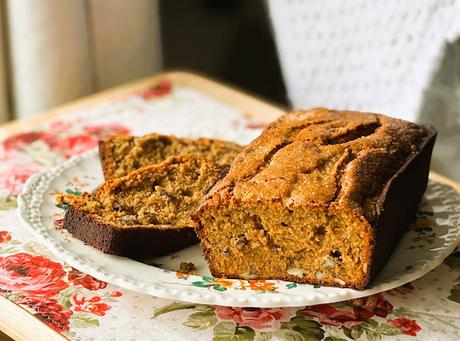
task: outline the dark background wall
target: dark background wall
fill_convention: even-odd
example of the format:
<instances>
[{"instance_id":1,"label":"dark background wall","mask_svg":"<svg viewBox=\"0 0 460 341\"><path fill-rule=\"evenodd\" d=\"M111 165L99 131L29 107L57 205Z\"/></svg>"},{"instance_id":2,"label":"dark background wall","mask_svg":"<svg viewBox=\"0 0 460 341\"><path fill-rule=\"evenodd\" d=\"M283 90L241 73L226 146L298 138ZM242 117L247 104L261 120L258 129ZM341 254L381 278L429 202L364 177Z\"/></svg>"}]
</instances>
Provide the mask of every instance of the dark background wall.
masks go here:
<instances>
[{"instance_id":1,"label":"dark background wall","mask_svg":"<svg viewBox=\"0 0 460 341\"><path fill-rule=\"evenodd\" d=\"M184 68L197 71L232 84L283 105L287 104L286 95L266 7L263 0L168 0L160 2L160 8L164 67L168 69L177 68Z\"/></svg>"}]
</instances>

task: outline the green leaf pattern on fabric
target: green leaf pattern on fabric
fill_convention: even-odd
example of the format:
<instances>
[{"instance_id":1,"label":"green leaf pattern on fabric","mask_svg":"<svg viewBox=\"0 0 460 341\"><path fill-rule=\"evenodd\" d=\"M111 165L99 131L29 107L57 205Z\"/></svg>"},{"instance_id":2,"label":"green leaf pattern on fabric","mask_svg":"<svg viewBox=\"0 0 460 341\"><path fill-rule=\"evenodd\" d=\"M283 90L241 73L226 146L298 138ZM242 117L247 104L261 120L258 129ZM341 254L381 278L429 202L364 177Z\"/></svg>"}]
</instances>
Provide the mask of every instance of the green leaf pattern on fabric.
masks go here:
<instances>
[{"instance_id":1,"label":"green leaf pattern on fabric","mask_svg":"<svg viewBox=\"0 0 460 341\"><path fill-rule=\"evenodd\" d=\"M152 317L150 318L155 318L163 314L178 310L189 309L193 308L197 305L189 303L174 302L166 306L156 309L155 310Z\"/></svg>"},{"instance_id":2,"label":"green leaf pattern on fabric","mask_svg":"<svg viewBox=\"0 0 460 341\"><path fill-rule=\"evenodd\" d=\"M4 211L17 208L17 202L15 198L11 197L8 197L4 198L0 198L0 211Z\"/></svg>"},{"instance_id":3,"label":"green leaf pattern on fabric","mask_svg":"<svg viewBox=\"0 0 460 341\"><path fill-rule=\"evenodd\" d=\"M283 336L293 340L295 340L300 336L302 340L322 340L324 336L324 331L321 327L321 324L313 320L303 318L305 317L295 316L297 317L292 318L290 322L286 322L282 323L280 331Z\"/></svg>"},{"instance_id":4,"label":"green leaf pattern on fabric","mask_svg":"<svg viewBox=\"0 0 460 341\"><path fill-rule=\"evenodd\" d=\"M81 327L85 328L90 327L99 326L99 322L98 320L87 315L81 314L75 314L72 318L72 325L75 327Z\"/></svg>"},{"instance_id":5,"label":"green leaf pattern on fabric","mask_svg":"<svg viewBox=\"0 0 460 341\"><path fill-rule=\"evenodd\" d=\"M200 330L209 328L217 323L217 319L212 311L207 311L209 312L197 312L190 315L188 317L187 321L183 323L183 325L196 329Z\"/></svg>"}]
</instances>

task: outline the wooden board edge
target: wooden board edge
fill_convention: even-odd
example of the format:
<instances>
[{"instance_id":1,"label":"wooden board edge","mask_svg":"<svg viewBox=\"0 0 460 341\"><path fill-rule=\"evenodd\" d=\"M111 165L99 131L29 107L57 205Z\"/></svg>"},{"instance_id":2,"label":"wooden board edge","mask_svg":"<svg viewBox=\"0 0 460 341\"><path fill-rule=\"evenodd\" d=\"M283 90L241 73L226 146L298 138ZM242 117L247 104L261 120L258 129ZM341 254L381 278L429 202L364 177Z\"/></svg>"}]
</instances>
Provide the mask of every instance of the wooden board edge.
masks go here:
<instances>
[{"instance_id":1,"label":"wooden board edge","mask_svg":"<svg viewBox=\"0 0 460 341\"><path fill-rule=\"evenodd\" d=\"M458 192L460 193L460 183L452 179L448 178L433 171L431 171L429 175L429 178L435 181L448 185L452 187Z\"/></svg>"},{"instance_id":2,"label":"wooden board edge","mask_svg":"<svg viewBox=\"0 0 460 341\"><path fill-rule=\"evenodd\" d=\"M172 71L167 73L167 77L179 84L186 85L197 89L211 97L238 109L244 112L249 116L257 117L262 120L268 122L273 120L283 114L286 113L287 109L249 92L225 83L221 81L212 79L198 74L185 71Z\"/></svg>"},{"instance_id":3,"label":"wooden board edge","mask_svg":"<svg viewBox=\"0 0 460 341\"><path fill-rule=\"evenodd\" d=\"M0 295L0 311L3 316L8 316L7 323L5 319L0 319L0 329L6 334L15 340L20 341L37 340L66 341L68 339L49 327L34 316L18 305L4 297Z\"/></svg>"}]
</instances>

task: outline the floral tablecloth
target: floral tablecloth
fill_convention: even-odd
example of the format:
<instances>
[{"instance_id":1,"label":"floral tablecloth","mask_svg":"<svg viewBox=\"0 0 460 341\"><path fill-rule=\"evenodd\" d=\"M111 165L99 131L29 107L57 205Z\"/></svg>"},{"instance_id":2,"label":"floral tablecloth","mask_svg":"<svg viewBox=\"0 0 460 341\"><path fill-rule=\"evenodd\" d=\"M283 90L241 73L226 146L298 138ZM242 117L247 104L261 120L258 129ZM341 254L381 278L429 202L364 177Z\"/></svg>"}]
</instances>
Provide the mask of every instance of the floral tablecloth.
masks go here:
<instances>
[{"instance_id":1,"label":"floral tablecloth","mask_svg":"<svg viewBox=\"0 0 460 341\"><path fill-rule=\"evenodd\" d=\"M190 127L198 125L205 130L207 124L215 124L205 118L218 116L224 118L220 135L225 139L226 124L232 124L233 128L253 129L255 138L264 126L245 113L215 100L191 88L174 84L165 78L154 86L135 93L95 105L88 109L67 114L31 131L15 134L2 141L0 153L0 294L19 305L58 332L73 340L276 340L340 340L359 339L378 340L383 339L460 340L460 251L454 252L437 268L419 280L390 291L364 298L339 303L293 308L234 308L172 301L131 292L104 282L80 272L56 258L21 225L17 216L16 199L28 177L49 168L63 160L97 146L100 137L113 133L143 134L153 130L171 134L171 116L182 115L190 119ZM431 232L430 221L426 217L414 223L419 236L428 240ZM194 135L184 129L183 135Z\"/></svg>"}]
</instances>

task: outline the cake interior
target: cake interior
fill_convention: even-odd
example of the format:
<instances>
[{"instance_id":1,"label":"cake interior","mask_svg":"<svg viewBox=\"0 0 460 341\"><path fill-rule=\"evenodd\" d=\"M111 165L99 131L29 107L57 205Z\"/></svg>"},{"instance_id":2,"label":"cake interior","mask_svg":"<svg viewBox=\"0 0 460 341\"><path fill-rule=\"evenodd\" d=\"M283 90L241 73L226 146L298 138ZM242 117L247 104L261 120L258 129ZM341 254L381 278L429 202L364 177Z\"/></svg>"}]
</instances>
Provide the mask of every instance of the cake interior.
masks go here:
<instances>
[{"instance_id":1,"label":"cake interior","mask_svg":"<svg viewBox=\"0 0 460 341\"><path fill-rule=\"evenodd\" d=\"M189 156L177 161L174 157L161 164L144 167L129 175L106 183L93 194L85 194L80 197L75 197L71 203L75 207L86 212L93 220L118 227L172 225L179 227L188 227L193 226L190 216L191 212L195 209L202 197L215 182L220 174L221 170L213 161L196 156Z\"/></svg>"},{"instance_id":2,"label":"cake interior","mask_svg":"<svg viewBox=\"0 0 460 341\"><path fill-rule=\"evenodd\" d=\"M269 205L259 204L252 207L220 208L217 213L212 209L200 220L207 227L205 231L199 231L200 238L210 264L211 273L216 277L253 278L264 279L277 278L299 282L333 283L337 286L343 286L347 283L352 286L361 287L367 283L372 249L372 229L364 219L357 217L349 217L352 213L335 208L309 207L292 210L279 205ZM220 273L217 269L226 269L226 274Z\"/></svg>"},{"instance_id":3,"label":"cake interior","mask_svg":"<svg viewBox=\"0 0 460 341\"><path fill-rule=\"evenodd\" d=\"M111 177L118 177L126 175L135 170L145 166L159 163L172 156L177 156L191 154L199 154L212 159L221 165L229 166L241 148L239 145L229 142L206 139L200 139L196 140L151 134L141 137L119 136L114 136L105 141L106 152L111 164L104 167L111 167L107 174Z\"/></svg>"}]
</instances>

